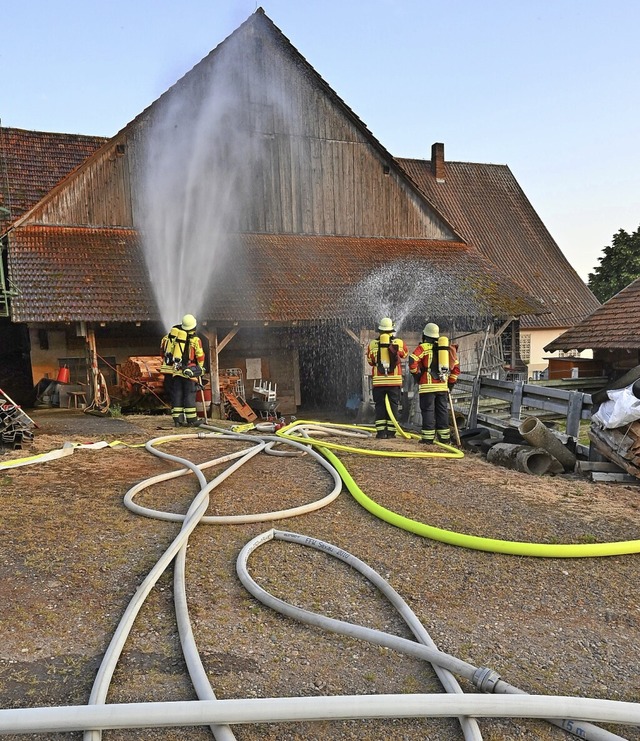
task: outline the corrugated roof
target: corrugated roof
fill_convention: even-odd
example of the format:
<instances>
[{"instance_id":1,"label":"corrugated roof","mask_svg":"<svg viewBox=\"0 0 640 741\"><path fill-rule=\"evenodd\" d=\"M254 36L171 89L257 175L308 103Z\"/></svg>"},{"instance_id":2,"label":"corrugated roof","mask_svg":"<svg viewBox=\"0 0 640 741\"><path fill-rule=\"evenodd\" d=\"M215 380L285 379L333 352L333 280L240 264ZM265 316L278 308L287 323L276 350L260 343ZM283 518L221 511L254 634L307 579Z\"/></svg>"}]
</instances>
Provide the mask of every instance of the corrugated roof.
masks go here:
<instances>
[{"instance_id":1,"label":"corrugated roof","mask_svg":"<svg viewBox=\"0 0 640 741\"><path fill-rule=\"evenodd\" d=\"M56 184L108 140L103 137L87 136L74 134L54 133L0 127L0 206L11 214L0 211L0 233L4 232L8 225L25 213L44 197Z\"/></svg>"},{"instance_id":2,"label":"corrugated roof","mask_svg":"<svg viewBox=\"0 0 640 741\"><path fill-rule=\"evenodd\" d=\"M526 291L532 292L543 301L548 313L537 316L525 316L521 318L521 326L532 328L560 328L574 325L597 308L599 303L565 257L549 233L507 166L445 161L445 182L437 182L433 174L431 161L399 158L397 160L419 187L428 199L454 226L463 239L473 245L505 275Z\"/></svg>"},{"instance_id":3,"label":"corrugated roof","mask_svg":"<svg viewBox=\"0 0 640 741\"><path fill-rule=\"evenodd\" d=\"M640 277L601 306L581 322L561 335L544 348L547 351L581 349L640 349Z\"/></svg>"},{"instance_id":4,"label":"corrugated roof","mask_svg":"<svg viewBox=\"0 0 640 741\"><path fill-rule=\"evenodd\" d=\"M514 284L496 275L492 265L475 250L461 243L417 239L361 238L322 236L247 234L230 238L228 268L212 276L209 303L200 314L214 321L322 322L374 316L385 306L392 306L397 315L465 317L510 316L536 310L536 301ZM20 294L11 301L13 321L145 321L158 319L137 233L133 230L34 225L18 227L10 231L9 272Z\"/></svg>"}]
</instances>

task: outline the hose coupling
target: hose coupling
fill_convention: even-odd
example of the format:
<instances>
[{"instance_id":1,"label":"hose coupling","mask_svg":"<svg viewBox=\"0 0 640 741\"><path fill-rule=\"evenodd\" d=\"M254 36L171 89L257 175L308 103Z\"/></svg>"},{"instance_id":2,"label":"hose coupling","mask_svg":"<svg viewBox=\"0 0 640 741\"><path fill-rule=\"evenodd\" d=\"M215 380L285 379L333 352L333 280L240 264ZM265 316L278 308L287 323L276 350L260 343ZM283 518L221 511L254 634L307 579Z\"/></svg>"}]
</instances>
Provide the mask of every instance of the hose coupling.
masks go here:
<instances>
[{"instance_id":1,"label":"hose coupling","mask_svg":"<svg viewBox=\"0 0 640 741\"><path fill-rule=\"evenodd\" d=\"M500 679L500 675L495 671L485 667L477 668L472 677L473 684L481 691L487 693L493 693L497 684Z\"/></svg>"}]
</instances>

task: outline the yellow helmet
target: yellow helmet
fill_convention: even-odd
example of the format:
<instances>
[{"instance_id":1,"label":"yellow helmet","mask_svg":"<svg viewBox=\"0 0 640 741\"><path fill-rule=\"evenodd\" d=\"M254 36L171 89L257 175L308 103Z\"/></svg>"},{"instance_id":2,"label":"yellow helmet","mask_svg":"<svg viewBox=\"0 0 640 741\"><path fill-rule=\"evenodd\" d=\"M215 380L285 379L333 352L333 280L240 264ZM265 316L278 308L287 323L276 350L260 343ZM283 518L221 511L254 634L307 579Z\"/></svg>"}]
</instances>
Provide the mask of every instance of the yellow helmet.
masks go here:
<instances>
[{"instance_id":1,"label":"yellow helmet","mask_svg":"<svg viewBox=\"0 0 640 741\"><path fill-rule=\"evenodd\" d=\"M438 325L432 322L426 324L423 329L423 335L427 337L434 338L438 338L440 334L440 330Z\"/></svg>"},{"instance_id":2,"label":"yellow helmet","mask_svg":"<svg viewBox=\"0 0 640 741\"><path fill-rule=\"evenodd\" d=\"M380 321L378 328L379 331L384 332L391 332L395 331L392 319L388 317L383 317Z\"/></svg>"},{"instance_id":3,"label":"yellow helmet","mask_svg":"<svg viewBox=\"0 0 640 741\"><path fill-rule=\"evenodd\" d=\"M181 326L183 330L188 331L192 330L196 328L197 322L196 318L191 314L185 314L182 318Z\"/></svg>"}]
</instances>

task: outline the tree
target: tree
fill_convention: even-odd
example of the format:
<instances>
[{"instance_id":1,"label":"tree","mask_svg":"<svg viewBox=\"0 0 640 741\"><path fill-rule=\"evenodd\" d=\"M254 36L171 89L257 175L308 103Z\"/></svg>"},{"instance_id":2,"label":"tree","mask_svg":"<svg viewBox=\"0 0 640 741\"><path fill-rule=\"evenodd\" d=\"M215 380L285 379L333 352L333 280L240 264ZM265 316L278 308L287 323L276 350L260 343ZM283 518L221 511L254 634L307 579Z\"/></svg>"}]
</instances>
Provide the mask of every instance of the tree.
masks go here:
<instances>
[{"instance_id":1,"label":"tree","mask_svg":"<svg viewBox=\"0 0 640 741\"><path fill-rule=\"evenodd\" d=\"M611 245L604 248L604 256L598 259L600 264L588 277L588 286L597 298L604 303L640 276L640 226L634 233L630 234L621 229L615 234Z\"/></svg>"}]
</instances>

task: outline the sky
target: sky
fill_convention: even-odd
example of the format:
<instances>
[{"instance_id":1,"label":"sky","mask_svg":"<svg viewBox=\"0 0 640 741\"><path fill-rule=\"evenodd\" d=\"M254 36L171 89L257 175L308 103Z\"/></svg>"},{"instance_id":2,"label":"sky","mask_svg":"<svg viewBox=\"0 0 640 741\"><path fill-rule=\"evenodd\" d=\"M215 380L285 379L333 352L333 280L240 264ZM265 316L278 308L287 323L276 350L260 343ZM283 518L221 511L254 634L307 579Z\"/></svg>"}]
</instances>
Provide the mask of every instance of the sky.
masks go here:
<instances>
[{"instance_id":1,"label":"sky","mask_svg":"<svg viewBox=\"0 0 640 741\"><path fill-rule=\"evenodd\" d=\"M430 159L432 142L444 142L447 160L507 165L574 270L586 281L620 228L632 233L640 227L640 44L636 41L640 20L640 3L635 0L256 0L42 0L24 0L3 13L0 52L0 123L6 127L113 137L260 7L393 156Z\"/></svg>"}]
</instances>

